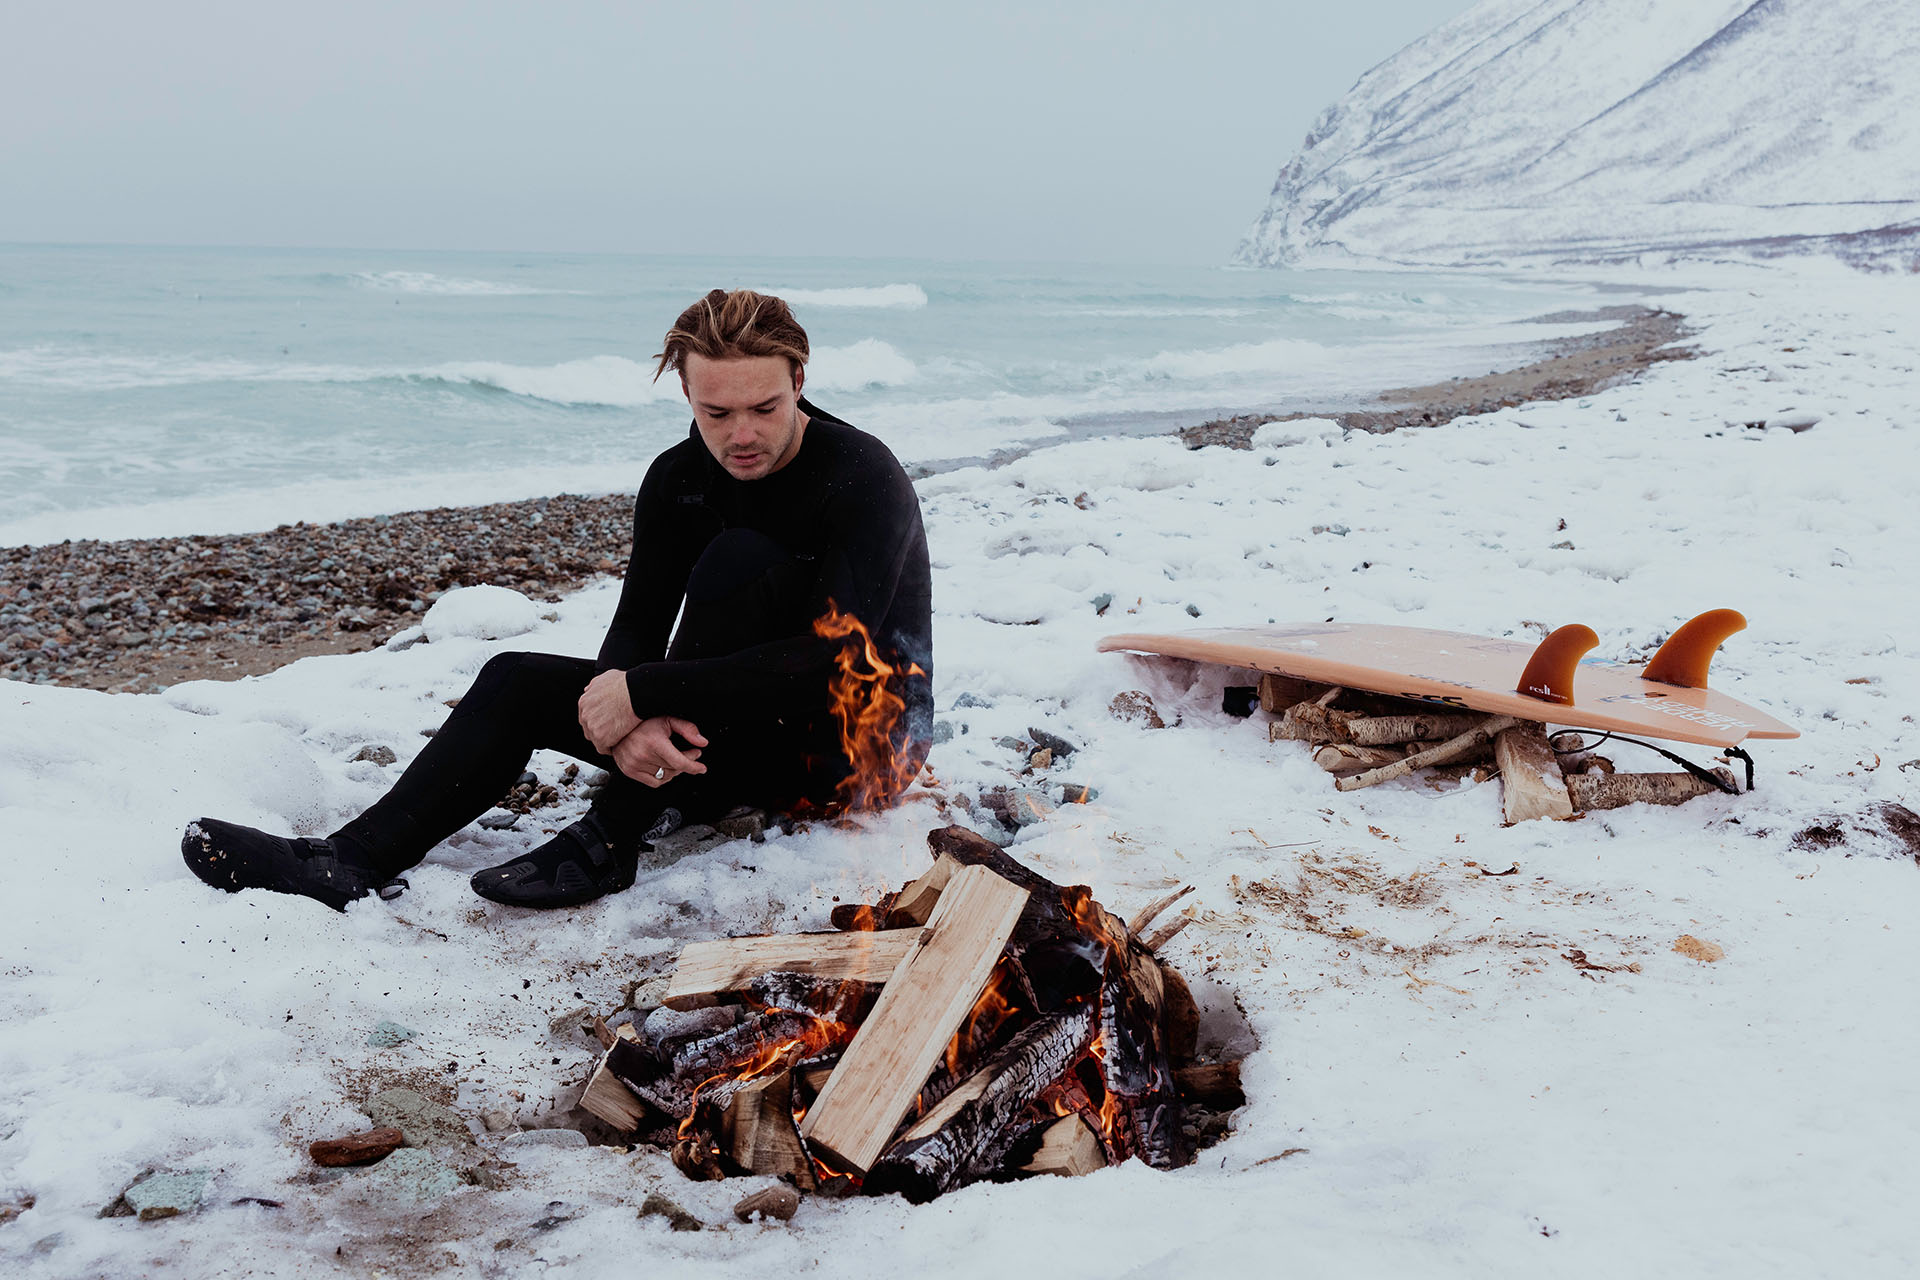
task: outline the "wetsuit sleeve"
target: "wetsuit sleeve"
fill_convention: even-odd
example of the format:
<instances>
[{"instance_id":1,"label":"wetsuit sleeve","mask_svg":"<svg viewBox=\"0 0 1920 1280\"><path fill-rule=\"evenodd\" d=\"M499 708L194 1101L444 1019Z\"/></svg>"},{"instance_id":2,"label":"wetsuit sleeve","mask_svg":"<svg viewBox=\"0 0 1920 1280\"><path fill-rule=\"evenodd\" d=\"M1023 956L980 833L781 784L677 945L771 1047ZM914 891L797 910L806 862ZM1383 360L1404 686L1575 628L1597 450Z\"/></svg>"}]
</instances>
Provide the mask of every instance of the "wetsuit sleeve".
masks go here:
<instances>
[{"instance_id":1,"label":"wetsuit sleeve","mask_svg":"<svg viewBox=\"0 0 1920 1280\"><path fill-rule=\"evenodd\" d=\"M697 660L649 662L628 670L629 690L635 711L643 717L659 714L681 715L699 724L810 715L827 707L829 681L841 642L822 639L809 630L722 656ZM823 615L829 599L844 612L852 612L881 639L884 621L894 613L903 580L917 557L924 579L926 550L917 494L898 466L870 470L864 481L833 497L823 515L820 574L809 617Z\"/></svg>"},{"instance_id":2,"label":"wetsuit sleeve","mask_svg":"<svg viewBox=\"0 0 1920 1280\"><path fill-rule=\"evenodd\" d=\"M666 651L670 631L684 595L692 560L684 531L671 520L666 478L671 464L664 454L650 469L634 502L633 544L617 608L597 656L600 670L629 669L641 664L660 662Z\"/></svg>"}]
</instances>

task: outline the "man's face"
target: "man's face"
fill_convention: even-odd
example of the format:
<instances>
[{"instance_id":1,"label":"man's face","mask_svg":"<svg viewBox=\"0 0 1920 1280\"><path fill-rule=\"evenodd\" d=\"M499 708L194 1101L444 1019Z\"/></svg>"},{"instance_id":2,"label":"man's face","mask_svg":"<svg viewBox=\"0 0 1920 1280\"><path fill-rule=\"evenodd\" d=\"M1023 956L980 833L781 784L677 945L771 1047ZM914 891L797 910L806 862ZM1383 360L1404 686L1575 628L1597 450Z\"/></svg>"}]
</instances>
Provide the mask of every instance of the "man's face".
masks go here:
<instances>
[{"instance_id":1,"label":"man's face","mask_svg":"<svg viewBox=\"0 0 1920 1280\"><path fill-rule=\"evenodd\" d=\"M799 451L806 420L798 406L804 371L794 370L783 356L712 359L689 353L682 371L682 384L704 444L722 467L737 480L760 480L785 466Z\"/></svg>"}]
</instances>

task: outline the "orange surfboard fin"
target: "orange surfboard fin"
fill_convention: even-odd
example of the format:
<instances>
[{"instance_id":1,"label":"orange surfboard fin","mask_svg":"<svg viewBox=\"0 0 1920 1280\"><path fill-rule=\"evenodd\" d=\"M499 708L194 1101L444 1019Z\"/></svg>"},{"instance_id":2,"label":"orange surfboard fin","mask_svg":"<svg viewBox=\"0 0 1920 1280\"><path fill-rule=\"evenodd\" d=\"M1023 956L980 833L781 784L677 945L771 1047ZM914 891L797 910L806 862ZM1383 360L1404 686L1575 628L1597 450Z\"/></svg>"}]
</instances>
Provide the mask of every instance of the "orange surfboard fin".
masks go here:
<instances>
[{"instance_id":1,"label":"orange surfboard fin","mask_svg":"<svg viewBox=\"0 0 1920 1280\"><path fill-rule=\"evenodd\" d=\"M1716 609L1695 617L1676 630L1659 649L1641 674L1643 679L1688 688L1707 688L1711 660L1723 642L1731 635L1746 628L1747 619L1733 609Z\"/></svg>"},{"instance_id":2,"label":"orange surfboard fin","mask_svg":"<svg viewBox=\"0 0 1920 1280\"><path fill-rule=\"evenodd\" d=\"M1581 624L1568 624L1558 628L1546 637L1530 657L1516 689L1521 694L1561 705L1572 705L1575 671L1581 658L1598 644L1598 635L1590 628Z\"/></svg>"}]
</instances>

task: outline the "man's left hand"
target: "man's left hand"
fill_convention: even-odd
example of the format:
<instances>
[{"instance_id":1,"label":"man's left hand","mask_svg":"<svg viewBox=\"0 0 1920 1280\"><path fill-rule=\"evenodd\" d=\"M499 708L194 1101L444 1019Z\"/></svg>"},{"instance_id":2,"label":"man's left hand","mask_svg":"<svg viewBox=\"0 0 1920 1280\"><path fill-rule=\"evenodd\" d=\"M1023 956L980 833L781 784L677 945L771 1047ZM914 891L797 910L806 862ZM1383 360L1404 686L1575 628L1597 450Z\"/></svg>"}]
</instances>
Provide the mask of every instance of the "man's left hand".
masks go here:
<instances>
[{"instance_id":1,"label":"man's left hand","mask_svg":"<svg viewBox=\"0 0 1920 1280\"><path fill-rule=\"evenodd\" d=\"M615 669L601 673L588 684L578 703L578 720L585 735L597 751L606 754L642 723L633 709L624 671Z\"/></svg>"}]
</instances>

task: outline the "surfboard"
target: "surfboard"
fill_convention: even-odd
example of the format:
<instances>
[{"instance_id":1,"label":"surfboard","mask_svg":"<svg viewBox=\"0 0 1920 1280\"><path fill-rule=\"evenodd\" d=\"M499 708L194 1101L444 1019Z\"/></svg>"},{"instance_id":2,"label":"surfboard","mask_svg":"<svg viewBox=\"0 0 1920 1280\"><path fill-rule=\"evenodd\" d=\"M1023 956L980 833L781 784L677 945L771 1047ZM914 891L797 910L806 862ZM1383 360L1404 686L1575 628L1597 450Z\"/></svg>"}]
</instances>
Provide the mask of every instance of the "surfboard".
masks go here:
<instances>
[{"instance_id":1,"label":"surfboard","mask_svg":"<svg viewBox=\"0 0 1920 1280\"><path fill-rule=\"evenodd\" d=\"M1746 739L1798 738L1798 730L1729 695L1706 687L1710 661L1724 639L1747 624L1734 610L1716 610L1693 619L1676 631L1643 669L1585 656L1599 641L1592 629L1576 624L1561 627L1539 643L1404 626L1326 623L1214 628L1160 634L1136 633L1107 636L1097 644L1100 651L1127 651L1256 670L1448 706L1578 728L1641 735L1716 747L1732 747Z\"/></svg>"}]
</instances>

